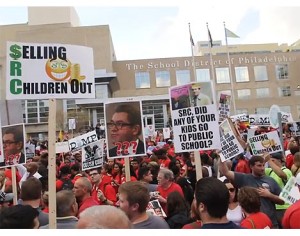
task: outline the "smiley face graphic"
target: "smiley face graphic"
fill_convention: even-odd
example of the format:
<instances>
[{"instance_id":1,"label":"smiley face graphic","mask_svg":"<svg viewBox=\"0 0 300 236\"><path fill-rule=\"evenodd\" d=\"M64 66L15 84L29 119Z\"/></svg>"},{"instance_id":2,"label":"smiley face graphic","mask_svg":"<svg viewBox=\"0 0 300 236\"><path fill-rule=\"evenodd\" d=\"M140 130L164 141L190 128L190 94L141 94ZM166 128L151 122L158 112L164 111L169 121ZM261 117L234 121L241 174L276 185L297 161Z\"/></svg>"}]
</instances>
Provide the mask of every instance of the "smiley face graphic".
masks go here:
<instances>
[{"instance_id":1,"label":"smiley face graphic","mask_svg":"<svg viewBox=\"0 0 300 236\"><path fill-rule=\"evenodd\" d=\"M56 81L63 81L69 78L71 74L71 63L68 59L64 60L60 59L61 58L57 58L55 59L49 59L46 63L46 72L48 76L52 79Z\"/></svg>"}]
</instances>

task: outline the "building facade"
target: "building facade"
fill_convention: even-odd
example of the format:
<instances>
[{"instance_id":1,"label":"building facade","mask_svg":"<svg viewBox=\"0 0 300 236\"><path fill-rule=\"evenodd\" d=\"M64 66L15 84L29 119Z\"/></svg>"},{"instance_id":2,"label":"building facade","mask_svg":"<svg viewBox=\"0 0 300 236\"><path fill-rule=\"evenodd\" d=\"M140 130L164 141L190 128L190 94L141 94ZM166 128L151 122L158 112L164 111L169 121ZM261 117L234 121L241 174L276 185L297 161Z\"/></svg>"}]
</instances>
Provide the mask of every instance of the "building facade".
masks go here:
<instances>
[{"instance_id":1,"label":"building facade","mask_svg":"<svg viewBox=\"0 0 300 236\"><path fill-rule=\"evenodd\" d=\"M154 125L157 130L170 125L169 87L195 81L203 82L208 81L213 81L216 99L218 99L220 92L230 94L235 98L235 109L231 106L231 114L247 113L252 114L268 114L270 107L274 104L279 105L282 111L290 112L295 120L300 120L300 70L300 53L298 44L292 46L271 44L265 45L233 45L229 47L230 55L226 53L227 48L220 44L212 49L212 57L209 53L205 43L198 43L197 52L195 58L189 57L161 58L137 60L117 61L113 45L109 25L80 27L78 17L72 8L51 8L29 7L29 22L24 24L0 26L0 67L1 85L5 85L5 73L6 41L13 41L37 43L59 43L80 45L92 47L94 52L96 95L95 99L61 100L58 104L56 132L62 129L68 131L68 119L75 118L78 125L77 132L81 132L89 126L94 126L98 123L104 122L103 102L110 98L137 97L142 100L144 123ZM0 86L1 118L11 124L18 123L11 118L20 116L20 122L26 123L26 132L33 137L47 139L48 125L48 113L49 109L47 100L37 100L5 101L5 86ZM54 13L58 17L54 19L50 18ZM16 109L17 105L21 109Z\"/></svg>"}]
</instances>

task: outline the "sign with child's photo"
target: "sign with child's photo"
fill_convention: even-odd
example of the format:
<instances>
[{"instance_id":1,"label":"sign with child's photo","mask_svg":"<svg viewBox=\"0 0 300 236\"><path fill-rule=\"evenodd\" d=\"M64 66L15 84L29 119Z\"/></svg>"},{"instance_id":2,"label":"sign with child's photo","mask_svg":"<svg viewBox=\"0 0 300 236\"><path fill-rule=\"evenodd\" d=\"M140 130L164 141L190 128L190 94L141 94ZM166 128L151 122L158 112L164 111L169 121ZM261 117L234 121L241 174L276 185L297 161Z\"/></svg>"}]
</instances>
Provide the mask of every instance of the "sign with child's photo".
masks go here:
<instances>
[{"instance_id":1,"label":"sign with child's photo","mask_svg":"<svg viewBox=\"0 0 300 236\"><path fill-rule=\"evenodd\" d=\"M101 167L103 164L104 157L103 159L104 151L104 147L105 139L101 139L97 141L89 144L86 146L82 148L82 169L83 171L94 168Z\"/></svg>"},{"instance_id":2,"label":"sign with child's photo","mask_svg":"<svg viewBox=\"0 0 300 236\"><path fill-rule=\"evenodd\" d=\"M159 216L163 218L167 217L167 216L160 204L158 200L152 200L154 201L150 201L148 204L146 211L154 215Z\"/></svg>"}]
</instances>

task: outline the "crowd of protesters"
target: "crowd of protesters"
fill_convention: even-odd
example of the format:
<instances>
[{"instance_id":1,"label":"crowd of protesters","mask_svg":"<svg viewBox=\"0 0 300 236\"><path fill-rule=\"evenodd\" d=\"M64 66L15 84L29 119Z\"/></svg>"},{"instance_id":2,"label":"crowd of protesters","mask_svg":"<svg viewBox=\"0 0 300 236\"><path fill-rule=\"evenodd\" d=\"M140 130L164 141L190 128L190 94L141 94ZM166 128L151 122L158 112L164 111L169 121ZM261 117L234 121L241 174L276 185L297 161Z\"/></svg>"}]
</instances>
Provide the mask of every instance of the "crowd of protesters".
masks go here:
<instances>
[{"instance_id":1,"label":"crowd of protesters","mask_svg":"<svg viewBox=\"0 0 300 236\"><path fill-rule=\"evenodd\" d=\"M148 155L130 158L130 181L126 182L125 173L125 163L123 158L106 159L102 167L83 171L81 167L81 152L56 154L56 177L57 229L86 228L185 229L254 228L258 229L271 228L300 228L300 200L290 206L278 197L282 189L289 179L294 176L300 192L300 148L299 137L294 137L288 132L283 132L285 153L265 154L261 156L252 155L249 145L243 153L228 161L224 162L220 161L218 150L200 151L203 178L197 180L194 152L175 153L173 139L164 139L161 131L156 136L145 139ZM49 210L48 205L50 200L48 194L48 158L47 141L36 145L36 152L34 158L27 158L26 164L17 166L16 176L18 205L13 205L12 172L11 168L0 168L0 228L49 228ZM149 202L159 202L158 208L165 213L159 216L158 211L149 211ZM242 136L246 139L247 128L240 125L239 130ZM264 128L258 128L256 134L271 131ZM103 135L102 129L98 126L99 137ZM156 144L166 142L161 147Z\"/></svg>"}]
</instances>

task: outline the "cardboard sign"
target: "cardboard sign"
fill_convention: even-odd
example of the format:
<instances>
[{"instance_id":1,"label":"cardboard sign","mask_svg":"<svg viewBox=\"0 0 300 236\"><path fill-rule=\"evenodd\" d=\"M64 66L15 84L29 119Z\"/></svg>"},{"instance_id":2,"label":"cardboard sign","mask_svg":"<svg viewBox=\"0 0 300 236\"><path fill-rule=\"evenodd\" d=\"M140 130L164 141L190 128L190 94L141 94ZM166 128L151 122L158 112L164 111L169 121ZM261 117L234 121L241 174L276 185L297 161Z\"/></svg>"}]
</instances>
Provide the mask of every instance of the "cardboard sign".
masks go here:
<instances>
[{"instance_id":1,"label":"cardboard sign","mask_svg":"<svg viewBox=\"0 0 300 236\"><path fill-rule=\"evenodd\" d=\"M57 98L55 99L95 98L95 85L94 72L93 49L88 47L75 45L59 44L44 44L21 42L7 42L7 63L6 75L7 79L6 86L6 100L21 99L44 99Z\"/></svg>"},{"instance_id":2,"label":"cardboard sign","mask_svg":"<svg viewBox=\"0 0 300 236\"><path fill-rule=\"evenodd\" d=\"M95 130L92 131L87 133L76 137L72 139L68 140L69 150L72 152L80 150L83 147L87 146L89 144L94 142L98 140L98 138Z\"/></svg>"},{"instance_id":3,"label":"cardboard sign","mask_svg":"<svg viewBox=\"0 0 300 236\"><path fill-rule=\"evenodd\" d=\"M69 149L69 145L68 141L64 141L66 142L59 142L55 143L55 147L56 153L65 153L70 151Z\"/></svg>"},{"instance_id":4,"label":"cardboard sign","mask_svg":"<svg viewBox=\"0 0 300 236\"><path fill-rule=\"evenodd\" d=\"M271 131L273 132L265 133L260 135L256 135L250 138L249 139L250 148L251 148L253 155L261 155L265 152L271 153L280 152L283 150L282 147L279 136L277 132L278 131Z\"/></svg>"},{"instance_id":5,"label":"cardboard sign","mask_svg":"<svg viewBox=\"0 0 300 236\"><path fill-rule=\"evenodd\" d=\"M86 146L82 148L82 170L84 171L89 169L101 167L103 165L104 157L104 147L105 139L101 139L97 141L89 144Z\"/></svg>"},{"instance_id":6,"label":"cardboard sign","mask_svg":"<svg viewBox=\"0 0 300 236\"><path fill-rule=\"evenodd\" d=\"M219 122L220 122L224 121L228 116L229 118L230 112L230 107L231 99L231 95L223 94L221 92L219 102Z\"/></svg>"},{"instance_id":7,"label":"cardboard sign","mask_svg":"<svg viewBox=\"0 0 300 236\"><path fill-rule=\"evenodd\" d=\"M288 181L282 190L279 196L281 199L285 201L285 203L292 204L293 204L300 199L300 194L298 189L298 185L296 183L296 179L293 175Z\"/></svg>"},{"instance_id":8,"label":"cardboard sign","mask_svg":"<svg viewBox=\"0 0 300 236\"><path fill-rule=\"evenodd\" d=\"M169 139L170 137L170 128L163 128L163 133L164 139Z\"/></svg>"},{"instance_id":9,"label":"cardboard sign","mask_svg":"<svg viewBox=\"0 0 300 236\"><path fill-rule=\"evenodd\" d=\"M221 161L224 162L224 161L229 160L233 158L239 154L244 152L244 149L240 142L236 136L236 132L234 132L234 127L230 119L226 118L220 125L221 135L221 144L222 150L220 154Z\"/></svg>"}]
</instances>

